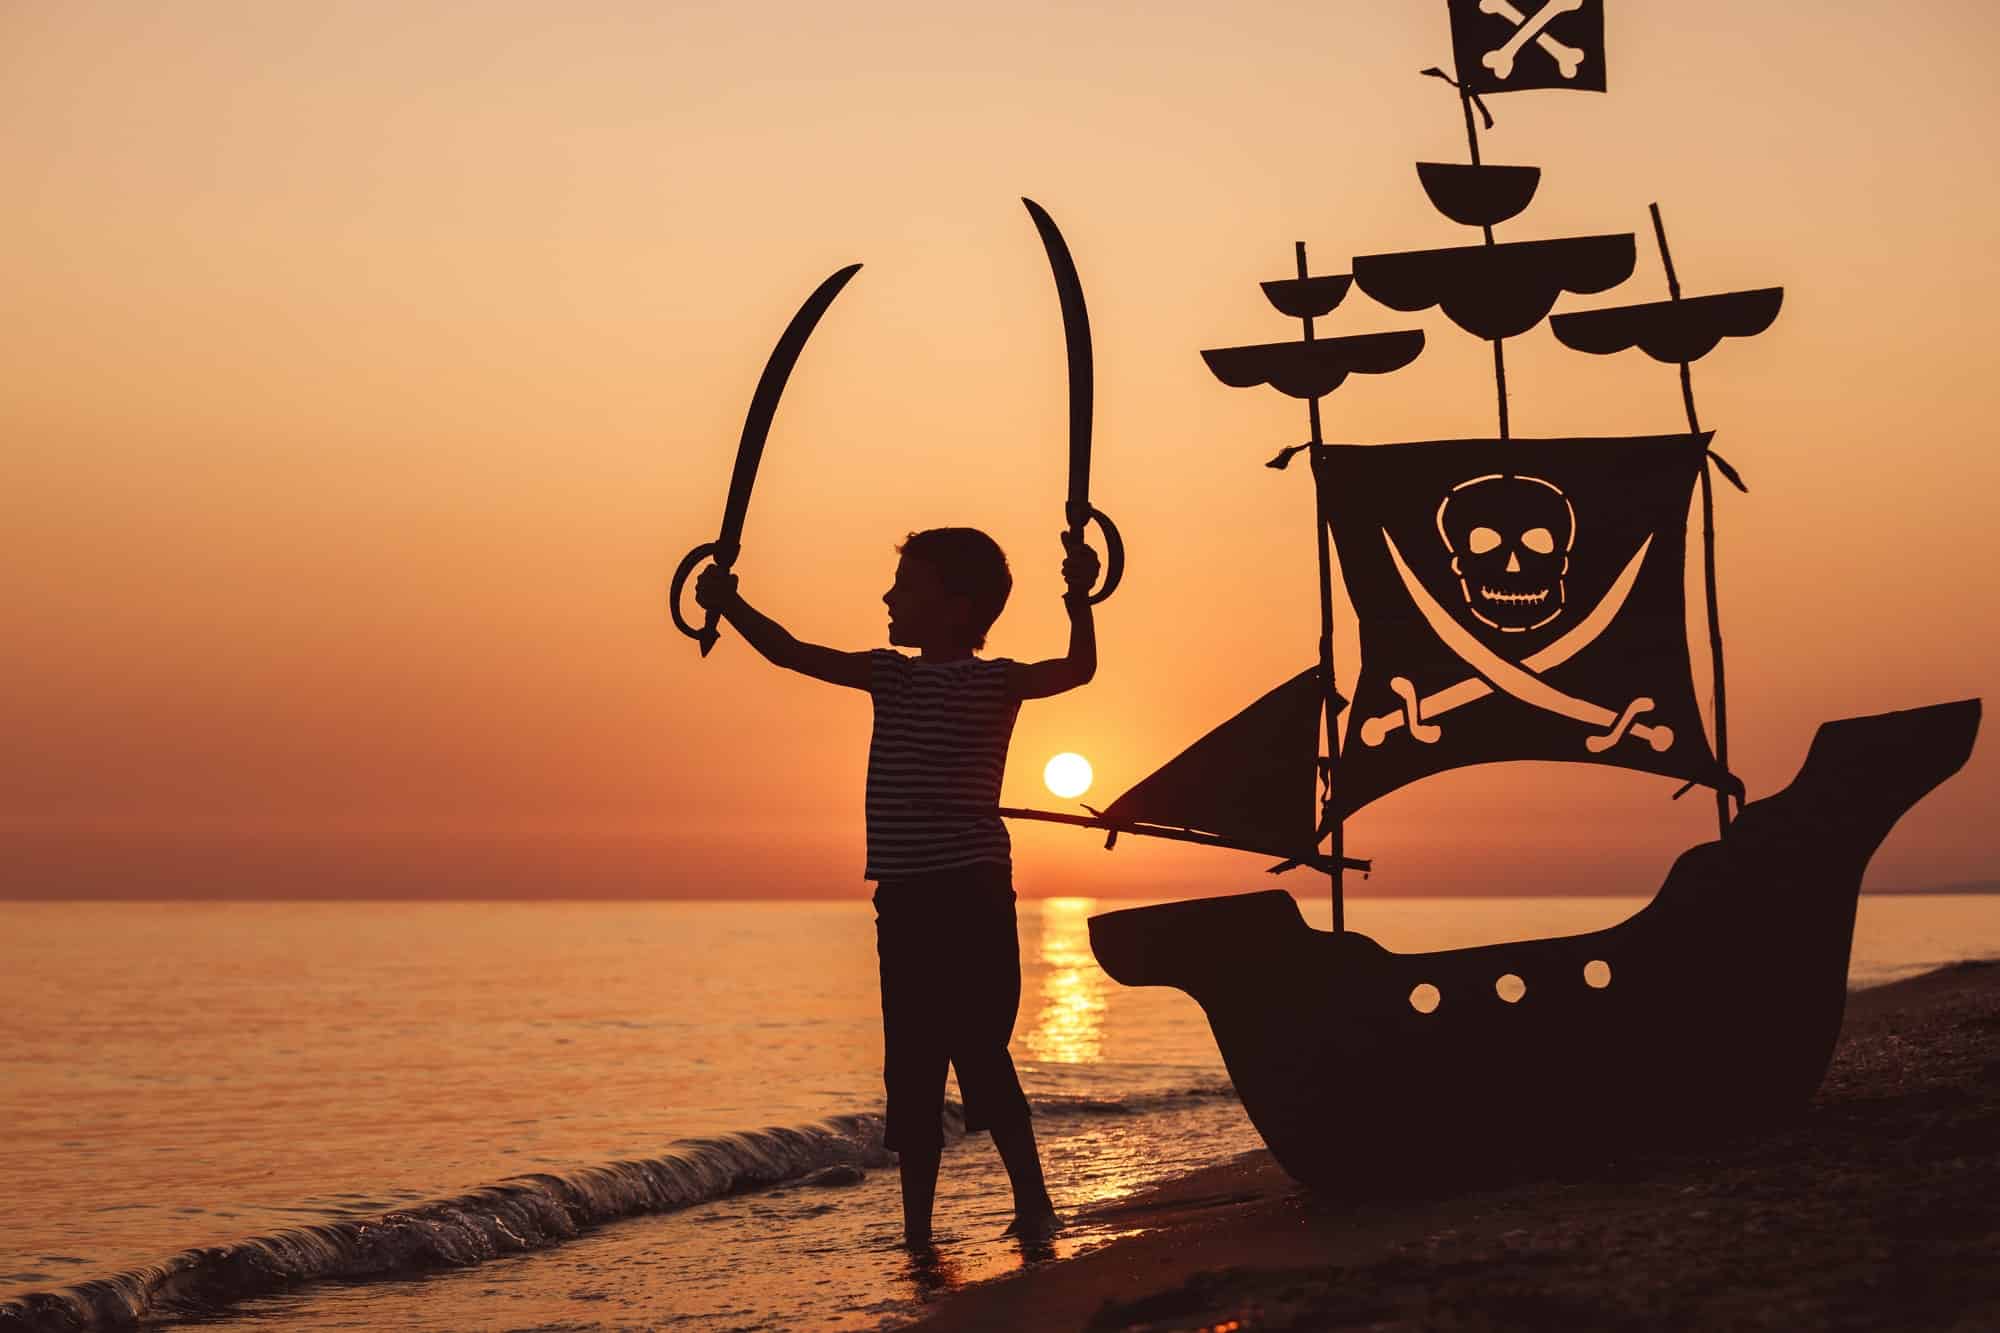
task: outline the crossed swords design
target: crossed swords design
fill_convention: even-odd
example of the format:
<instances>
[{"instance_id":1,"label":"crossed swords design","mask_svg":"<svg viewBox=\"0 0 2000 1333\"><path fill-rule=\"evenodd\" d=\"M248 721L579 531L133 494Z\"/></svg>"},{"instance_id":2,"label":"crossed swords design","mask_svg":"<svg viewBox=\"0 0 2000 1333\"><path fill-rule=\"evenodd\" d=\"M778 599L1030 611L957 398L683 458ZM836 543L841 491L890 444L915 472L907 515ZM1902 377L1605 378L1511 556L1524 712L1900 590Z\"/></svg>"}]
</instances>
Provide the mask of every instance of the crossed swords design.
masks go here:
<instances>
[{"instance_id":1,"label":"crossed swords design","mask_svg":"<svg viewBox=\"0 0 2000 1333\"><path fill-rule=\"evenodd\" d=\"M1555 61L1563 79L1574 79L1585 56L1584 51L1561 42L1543 30L1558 16L1581 9L1585 0L1549 0L1530 18L1509 0L1481 0L1478 7L1481 12L1504 18L1516 25L1516 31L1504 45L1481 56L1481 64L1503 81L1511 77L1519 52L1531 40Z\"/></svg>"},{"instance_id":2,"label":"crossed swords design","mask_svg":"<svg viewBox=\"0 0 2000 1333\"><path fill-rule=\"evenodd\" d=\"M1585 738L1585 748L1595 755L1613 748L1628 734L1643 740L1660 754L1671 748L1675 736L1670 726L1645 724L1637 720L1656 706L1653 699L1641 695L1617 711L1568 694L1547 682L1543 675L1598 638L1622 608L1633 587L1653 538L1647 537L1590 614L1556 640L1516 664L1488 648L1433 598L1411 571L1391 535L1382 530L1391 560L1417 608L1442 642L1477 674L1422 698L1407 676L1391 677L1389 687L1403 702L1402 709L1363 720L1358 733L1365 746L1378 747L1394 729L1405 728L1420 744L1436 743L1443 731L1432 719L1494 693L1495 688L1529 705L1606 730Z\"/></svg>"}]
</instances>

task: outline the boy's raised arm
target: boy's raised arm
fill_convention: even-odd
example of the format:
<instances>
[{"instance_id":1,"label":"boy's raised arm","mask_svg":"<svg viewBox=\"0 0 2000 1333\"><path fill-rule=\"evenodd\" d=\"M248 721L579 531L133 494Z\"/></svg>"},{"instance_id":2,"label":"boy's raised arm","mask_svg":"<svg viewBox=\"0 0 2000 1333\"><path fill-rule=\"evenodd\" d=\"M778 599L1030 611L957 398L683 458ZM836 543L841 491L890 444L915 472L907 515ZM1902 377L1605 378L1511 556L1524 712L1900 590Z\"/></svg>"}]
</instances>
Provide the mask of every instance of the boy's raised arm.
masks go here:
<instances>
[{"instance_id":1,"label":"boy's raised arm","mask_svg":"<svg viewBox=\"0 0 2000 1333\"><path fill-rule=\"evenodd\" d=\"M1015 695L1024 699L1052 696L1083 685L1093 678L1097 663L1094 619L1088 595L1100 572L1098 556L1087 545L1065 532L1062 537L1065 553L1062 569L1066 590L1063 600L1070 617L1070 642L1067 656L1033 663L1015 663L1009 681Z\"/></svg>"},{"instance_id":2,"label":"boy's raised arm","mask_svg":"<svg viewBox=\"0 0 2000 1333\"><path fill-rule=\"evenodd\" d=\"M774 664L834 684L865 690L870 684L870 661L867 653L846 652L800 641L778 624L749 605L737 590L737 577L710 564L697 579L695 597L701 608L715 610L753 647Z\"/></svg>"}]
</instances>

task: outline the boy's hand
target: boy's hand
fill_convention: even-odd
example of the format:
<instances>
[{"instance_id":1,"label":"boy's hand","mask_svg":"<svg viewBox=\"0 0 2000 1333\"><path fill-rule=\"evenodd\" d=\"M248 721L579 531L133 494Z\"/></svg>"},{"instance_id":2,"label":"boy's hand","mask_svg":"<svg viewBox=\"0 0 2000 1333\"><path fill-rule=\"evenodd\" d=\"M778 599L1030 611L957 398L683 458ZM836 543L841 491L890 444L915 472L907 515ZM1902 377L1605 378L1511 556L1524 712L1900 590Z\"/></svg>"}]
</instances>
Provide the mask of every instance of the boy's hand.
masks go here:
<instances>
[{"instance_id":1,"label":"boy's hand","mask_svg":"<svg viewBox=\"0 0 2000 1333\"><path fill-rule=\"evenodd\" d=\"M1100 559L1082 538L1064 530L1060 536L1066 554L1060 569L1067 589L1066 597L1086 597L1097 582L1100 572Z\"/></svg>"},{"instance_id":2,"label":"boy's hand","mask_svg":"<svg viewBox=\"0 0 2000 1333\"><path fill-rule=\"evenodd\" d=\"M720 612L728 610L737 597L737 576L711 563L698 576L695 587L695 601L704 610Z\"/></svg>"}]
</instances>

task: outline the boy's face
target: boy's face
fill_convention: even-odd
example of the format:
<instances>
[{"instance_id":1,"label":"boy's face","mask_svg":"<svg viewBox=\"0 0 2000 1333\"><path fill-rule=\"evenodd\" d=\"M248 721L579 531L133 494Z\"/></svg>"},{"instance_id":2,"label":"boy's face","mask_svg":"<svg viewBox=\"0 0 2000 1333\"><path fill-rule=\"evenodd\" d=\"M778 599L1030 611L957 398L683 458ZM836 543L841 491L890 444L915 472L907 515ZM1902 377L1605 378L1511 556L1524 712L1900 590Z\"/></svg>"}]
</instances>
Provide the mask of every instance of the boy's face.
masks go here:
<instances>
[{"instance_id":1,"label":"boy's face","mask_svg":"<svg viewBox=\"0 0 2000 1333\"><path fill-rule=\"evenodd\" d=\"M892 645L929 649L946 649L962 646L969 637L967 629L970 617L969 598L947 592L936 570L926 562L905 557L899 562L893 586L882 596L889 613L889 640Z\"/></svg>"}]
</instances>

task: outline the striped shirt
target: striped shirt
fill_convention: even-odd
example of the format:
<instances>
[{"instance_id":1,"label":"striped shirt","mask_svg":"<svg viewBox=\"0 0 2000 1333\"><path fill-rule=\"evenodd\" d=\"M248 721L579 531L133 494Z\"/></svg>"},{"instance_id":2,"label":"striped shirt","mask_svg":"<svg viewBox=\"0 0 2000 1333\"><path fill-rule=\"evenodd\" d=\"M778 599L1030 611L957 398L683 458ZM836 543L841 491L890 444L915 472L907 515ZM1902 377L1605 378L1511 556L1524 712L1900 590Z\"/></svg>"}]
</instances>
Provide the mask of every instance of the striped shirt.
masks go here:
<instances>
[{"instance_id":1,"label":"striped shirt","mask_svg":"<svg viewBox=\"0 0 2000 1333\"><path fill-rule=\"evenodd\" d=\"M1020 702L1007 688L1009 660L969 658L935 664L880 648L871 652L869 689L875 707L866 790L867 857L865 877L877 880L984 863L1011 865L1011 841L996 811L1006 756Z\"/></svg>"}]
</instances>

